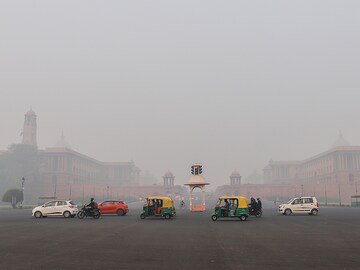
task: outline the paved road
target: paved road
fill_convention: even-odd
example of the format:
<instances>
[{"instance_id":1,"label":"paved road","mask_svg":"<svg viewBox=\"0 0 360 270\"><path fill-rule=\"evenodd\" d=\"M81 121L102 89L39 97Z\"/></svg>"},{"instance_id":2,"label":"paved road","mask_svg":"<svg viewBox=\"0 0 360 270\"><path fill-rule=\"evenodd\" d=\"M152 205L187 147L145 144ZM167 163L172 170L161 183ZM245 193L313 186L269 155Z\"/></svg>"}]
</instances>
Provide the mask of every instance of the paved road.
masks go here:
<instances>
[{"instance_id":1,"label":"paved road","mask_svg":"<svg viewBox=\"0 0 360 270\"><path fill-rule=\"evenodd\" d=\"M245 222L235 220L211 221L210 212L200 213L190 213L184 210L178 210L178 216L173 220L151 219L139 220L140 205L131 205L129 215L121 217L115 216L103 216L98 221L90 218L84 220L57 218L35 219L30 216L30 210L0 210L0 269L117 269L258 269L360 269L360 209L348 208L321 208L319 216L279 216L274 209L265 209L263 218L252 218Z\"/></svg>"}]
</instances>

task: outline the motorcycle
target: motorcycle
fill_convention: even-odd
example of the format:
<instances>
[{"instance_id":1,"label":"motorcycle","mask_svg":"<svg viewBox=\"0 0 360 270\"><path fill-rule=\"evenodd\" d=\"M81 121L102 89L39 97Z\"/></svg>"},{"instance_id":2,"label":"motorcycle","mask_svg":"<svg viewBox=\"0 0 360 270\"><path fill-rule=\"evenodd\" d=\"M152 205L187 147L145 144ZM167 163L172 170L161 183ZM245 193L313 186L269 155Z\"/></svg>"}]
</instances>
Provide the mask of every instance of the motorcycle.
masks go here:
<instances>
[{"instance_id":1,"label":"motorcycle","mask_svg":"<svg viewBox=\"0 0 360 270\"><path fill-rule=\"evenodd\" d=\"M92 208L85 205L78 211L77 216L79 219L83 219L85 217L93 217L95 219L99 219L101 214L99 210L100 209L96 209L92 210Z\"/></svg>"},{"instance_id":2,"label":"motorcycle","mask_svg":"<svg viewBox=\"0 0 360 270\"><path fill-rule=\"evenodd\" d=\"M258 218L260 218L262 215L262 210L261 208L255 209L251 207L247 208L249 209L249 216L254 216Z\"/></svg>"}]
</instances>

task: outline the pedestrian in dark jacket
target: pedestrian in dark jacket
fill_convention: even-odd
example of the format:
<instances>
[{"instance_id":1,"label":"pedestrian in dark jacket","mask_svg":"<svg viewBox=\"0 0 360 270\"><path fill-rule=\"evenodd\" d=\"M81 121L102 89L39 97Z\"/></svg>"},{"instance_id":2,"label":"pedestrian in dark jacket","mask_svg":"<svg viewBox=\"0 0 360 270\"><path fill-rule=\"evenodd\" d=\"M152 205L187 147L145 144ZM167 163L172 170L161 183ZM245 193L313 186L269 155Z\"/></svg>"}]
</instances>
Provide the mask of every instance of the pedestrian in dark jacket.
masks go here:
<instances>
[{"instance_id":1,"label":"pedestrian in dark jacket","mask_svg":"<svg viewBox=\"0 0 360 270\"><path fill-rule=\"evenodd\" d=\"M257 201L258 209L260 209L261 211L262 207L262 203L260 199L261 198L257 198Z\"/></svg>"}]
</instances>

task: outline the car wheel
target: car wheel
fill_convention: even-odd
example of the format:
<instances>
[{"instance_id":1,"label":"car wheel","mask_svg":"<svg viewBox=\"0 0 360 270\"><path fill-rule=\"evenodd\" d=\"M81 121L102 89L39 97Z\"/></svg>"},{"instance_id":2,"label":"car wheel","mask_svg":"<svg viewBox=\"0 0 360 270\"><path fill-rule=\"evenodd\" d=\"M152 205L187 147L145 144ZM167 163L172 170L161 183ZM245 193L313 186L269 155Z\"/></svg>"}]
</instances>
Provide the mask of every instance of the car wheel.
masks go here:
<instances>
[{"instance_id":1,"label":"car wheel","mask_svg":"<svg viewBox=\"0 0 360 270\"><path fill-rule=\"evenodd\" d=\"M141 219L145 219L145 215L142 213L140 216Z\"/></svg>"},{"instance_id":2,"label":"car wheel","mask_svg":"<svg viewBox=\"0 0 360 270\"><path fill-rule=\"evenodd\" d=\"M242 215L239 217L241 221L244 221L248 218L244 215Z\"/></svg>"},{"instance_id":3,"label":"car wheel","mask_svg":"<svg viewBox=\"0 0 360 270\"><path fill-rule=\"evenodd\" d=\"M312 209L311 211L311 215L317 216L316 215L318 214L318 210L316 209Z\"/></svg>"},{"instance_id":4,"label":"car wheel","mask_svg":"<svg viewBox=\"0 0 360 270\"><path fill-rule=\"evenodd\" d=\"M71 213L69 211L65 211L63 214L64 218L70 218L71 217Z\"/></svg>"},{"instance_id":5,"label":"car wheel","mask_svg":"<svg viewBox=\"0 0 360 270\"><path fill-rule=\"evenodd\" d=\"M122 209L118 209L120 210L117 210L117 215L119 216L123 216L124 215L124 211Z\"/></svg>"},{"instance_id":6,"label":"car wheel","mask_svg":"<svg viewBox=\"0 0 360 270\"><path fill-rule=\"evenodd\" d=\"M292 212L291 209L286 209L284 212L285 215L291 215Z\"/></svg>"},{"instance_id":7,"label":"car wheel","mask_svg":"<svg viewBox=\"0 0 360 270\"><path fill-rule=\"evenodd\" d=\"M172 216L168 213L165 214L165 219L170 219L171 217Z\"/></svg>"},{"instance_id":8,"label":"car wheel","mask_svg":"<svg viewBox=\"0 0 360 270\"><path fill-rule=\"evenodd\" d=\"M37 218L41 218L42 217L42 213L39 211L38 211L34 213L34 217Z\"/></svg>"},{"instance_id":9,"label":"car wheel","mask_svg":"<svg viewBox=\"0 0 360 270\"><path fill-rule=\"evenodd\" d=\"M217 215L212 215L211 217L212 221L216 221L217 219Z\"/></svg>"}]
</instances>

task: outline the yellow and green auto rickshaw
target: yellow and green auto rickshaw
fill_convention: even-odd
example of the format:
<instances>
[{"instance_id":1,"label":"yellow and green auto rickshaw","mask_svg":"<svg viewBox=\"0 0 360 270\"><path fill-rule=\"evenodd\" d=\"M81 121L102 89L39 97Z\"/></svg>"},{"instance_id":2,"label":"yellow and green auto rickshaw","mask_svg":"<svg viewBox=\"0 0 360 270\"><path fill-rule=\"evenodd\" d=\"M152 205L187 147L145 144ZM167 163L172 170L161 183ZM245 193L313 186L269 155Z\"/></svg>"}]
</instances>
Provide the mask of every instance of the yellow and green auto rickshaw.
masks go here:
<instances>
[{"instance_id":1,"label":"yellow and green auto rickshaw","mask_svg":"<svg viewBox=\"0 0 360 270\"><path fill-rule=\"evenodd\" d=\"M247 200L245 197L237 196L221 196L218 201L215 207L215 210L212 216L212 220L215 221L219 218L238 218L243 221L244 221L248 218L249 214Z\"/></svg>"},{"instance_id":2,"label":"yellow and green auto rickshaw","mask_svg":"<svg viewBox=\"0 0 360 270\"><path fill-rule=\"evenodd\" d=\"M164 217L165 219L169 219L175 216L177 214L176 213L173 201L170 197L166 197L153 196L151 197L146 198L146 202L143 207L143 213L141 213L140 218L143 219L147 217Z\"/></svg>"}]
</instances>

